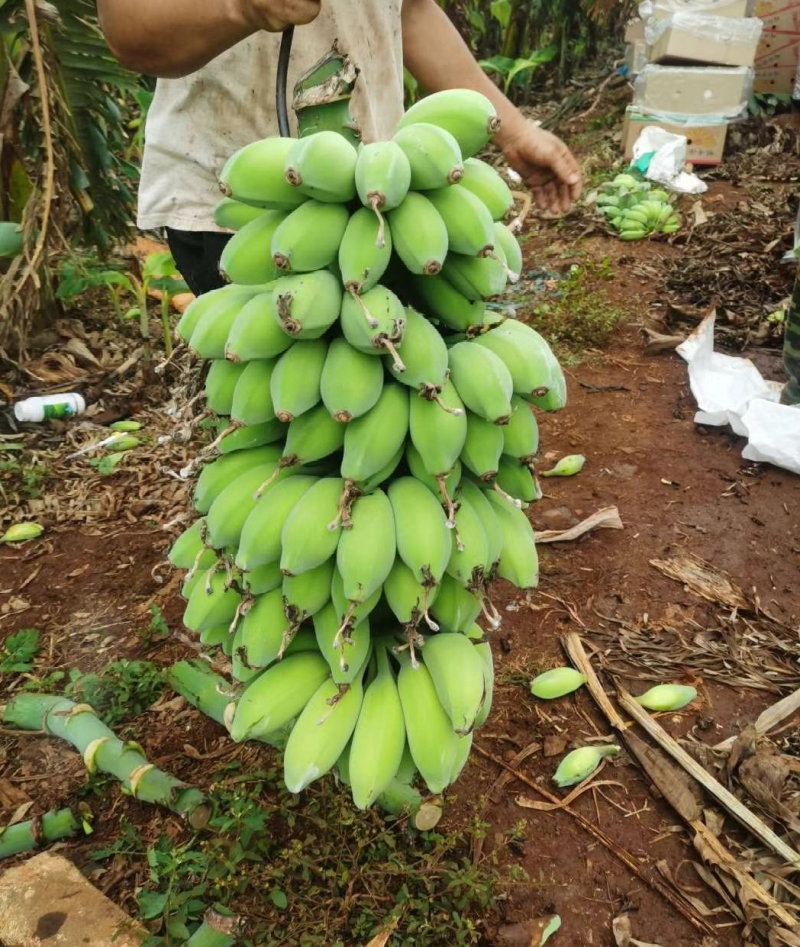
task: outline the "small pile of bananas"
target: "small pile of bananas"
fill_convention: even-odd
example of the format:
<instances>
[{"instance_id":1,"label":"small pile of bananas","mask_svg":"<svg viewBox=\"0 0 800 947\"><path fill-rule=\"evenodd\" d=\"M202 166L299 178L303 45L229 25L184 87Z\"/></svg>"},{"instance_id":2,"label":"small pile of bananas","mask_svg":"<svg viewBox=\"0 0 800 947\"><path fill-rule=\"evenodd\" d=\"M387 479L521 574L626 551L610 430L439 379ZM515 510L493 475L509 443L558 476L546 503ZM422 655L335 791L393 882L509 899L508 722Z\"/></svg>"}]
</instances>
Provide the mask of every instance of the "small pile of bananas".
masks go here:
<instances>
[{"instance_id":1,"label":"small pile of bananas","mask_svg":"<svg viewBox=\"0 0 800 947\"><path fill-rule=\"evenodd\" d=\"M523 265L519 243L502 221L513 205L512 193L494 169L473 157L499 125L488 99L459 89L430 96L407 111L393 140L355 147L334 131L321 131L297 140L270 137L237 151L224 168L217 221L235 232L220 263L231 284L196 299L182 317L178 331L198 357L210 360L205 385L207 408L219 417L219 433L195 486L194 505L201 517L175 541L169 559L186 572L184 624L207 646L219 646L229 658L236 685L224 719L233 740L261 740L284 749L285 785L296 793L335 767L360 808L377 802L391 811L418 773L433 794L455 781L468 758L473 732L489 715L493 684L492 654L478 617L492 630L501 622L487 591L498 576L528 590L539 582L534 533L522 508L541 496L532 465L540 440L532 406L555 411L566 403L565 377L547 342L529 326L487 310L483 299L500 293Z\"/></svg>"},{"instance_id":2,"label":"small pile of bananas","mask_svg":"<svg viewBox=\"0 0 800 947\"><path fill-rule=\"evenodd\" d=\"M629 241L640 240L654 233L674 234L679 229L680 220L667 192L661 189L653 188L650 182L627 173L619 175L605 184L596 201L599 213L605 216L618 232L621 239Z\"/></svg>"}]
</instances>

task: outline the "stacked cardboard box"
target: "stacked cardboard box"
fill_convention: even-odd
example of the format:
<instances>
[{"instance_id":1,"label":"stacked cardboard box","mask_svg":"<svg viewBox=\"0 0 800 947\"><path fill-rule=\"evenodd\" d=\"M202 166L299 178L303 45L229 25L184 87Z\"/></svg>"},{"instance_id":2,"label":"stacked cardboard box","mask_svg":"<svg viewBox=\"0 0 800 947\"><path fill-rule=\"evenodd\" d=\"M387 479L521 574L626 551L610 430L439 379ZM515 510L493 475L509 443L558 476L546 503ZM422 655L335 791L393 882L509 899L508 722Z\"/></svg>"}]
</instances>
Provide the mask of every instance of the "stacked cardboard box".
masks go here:
<instances>
[{"instance_id":1,"label":"stacked cardboard box","mask_svg":"<svg viewBox=\"0 0 800 947\"><path fill-rule=\"evenodd\" d=\"M791 93L800 99L800 0L756 0L756 15L765 23L755 62L755 91L759 93Z\"/></svg>"},{"instance_id":2,"label":"stacked cardboard box","mask_svg":"<svg viewBox=\"0 0 800 947\"><path fill-rule=\"evenodd\" d=\"M747 104L754 82L754 67L763 25L759 18L752 16L754 0L646 0L641 7L643 18L640 24L631 24L626 34L629 44L644 42L644 53L629 51L629 71L635 78L634 104L627 109L623 143L626 156L631 157L634 143L645 126L654 125L686 136L689 142L688 159L697 164L715 164L721 161L729 123L746 112ZM758 0L777 4L780 0ZM796 1L800 18L800 0ZM795 39L800 43L800 31Z\"/></svg>"}]
</instances>

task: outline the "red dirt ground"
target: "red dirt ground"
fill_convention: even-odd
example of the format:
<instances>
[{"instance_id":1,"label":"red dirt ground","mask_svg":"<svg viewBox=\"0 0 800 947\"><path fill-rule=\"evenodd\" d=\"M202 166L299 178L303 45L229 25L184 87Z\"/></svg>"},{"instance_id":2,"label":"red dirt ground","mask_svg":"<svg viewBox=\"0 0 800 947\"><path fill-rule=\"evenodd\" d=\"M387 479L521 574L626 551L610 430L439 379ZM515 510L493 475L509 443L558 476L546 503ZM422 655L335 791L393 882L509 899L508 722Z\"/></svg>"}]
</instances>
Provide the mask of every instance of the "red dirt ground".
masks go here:
<instances>
[{"instance_id":1,"label":"red dirt ground","mask_svg":"<svg viewBox=\"0 0 800 947\"><path fill-rule=\"evenodd\" d=\"M549 737L561 746L612 733L584 690L549 705L533 700L524 684L539 670L566 663L558 636L576 628L563 603L573 606L588 631L608 625L601 615L643 624L711 617L714 607L656 571L649 560L689 551L727 572L787 623L797 625L800 605L796 590L800 552L800 479L771 467L742 467L740 440L723 431L697 428L684 363L675 355L644 357L638 331L629 327L619 330L604 353L569 368L570 403L562 413L542 419L542 467L563 454L584 453L589 461L577 478L544 480L545 498L530 511L537 528L559 528L611 504L618 507L625 530L602 530L575 542L541 547L542 578L539 593L526 598L504 588L498 598L505 622L493 641L498 684L493 714L475 744L504 759ZM0 639L20 627L39 627L49 647L45 668L94 670L116 657L142 656L166 663L191 650L177 637L148 647L136 632L148 625L150 603L159 603L171 628L179 628L182 603L163 558L171 536L151 526L145 514L79 531L70 526L52 528L45 541L0 553ZM717 932L706 940L664 898L630 871L564 812L536 812L517 806L517 796L537 797L534 790L512 780L485 804L485 817L491 827L484 847L499 845L508 831L524 819L525 835L503 857L518 860L531 877L485 921L492 941L500 924L559 912L564 925L552 943L570 946L611 944L611 920L623 910L631 913L634 937L655 944L733 947L743 940L727 914L710 919ZM666 861L674 874L693 853L675 812L649 789L639 770L624 754L607 764L602 777L617 784L579 798L572 808L600 827L639 862L648 877L659 878L656 863ZM11 738L0 751L4 778L36 800L37 808L58 804L84 780L83 766L72 751L49 740ZM202 784L208 770L184 751L187 743L203 754L226 746L220 730L190 710L181 713L179 735L170 713L152 714L142 740L152 757ZM711 743L735 733L775 699L769 695L696 680L701 698L684 714L660 718L667 730L682 735L699 721L707 721ZM659 244L638 248L635 256L609 238L593 237L582 243L591 258L611 257L615 278L610 294L638 320L645 313L653 292L631 269L637 257L654 261L677 251ZM474 753L444 818L458 822L470 801L486 794L501 771L493 761ZM527 777L547 788L557 761L538 750L520 766ZM714 897L687 866L679 879L710 905ZM133 892L123 876L109 893L131 910ZM136 815L139 805L117 796L114 809ZM538 236L529 245L529 260L552 239ZM623 386L624 391L588 390L580 386ZM641 682L628 681L635 693L643 689Z\"/></svg>"}]
</instances>

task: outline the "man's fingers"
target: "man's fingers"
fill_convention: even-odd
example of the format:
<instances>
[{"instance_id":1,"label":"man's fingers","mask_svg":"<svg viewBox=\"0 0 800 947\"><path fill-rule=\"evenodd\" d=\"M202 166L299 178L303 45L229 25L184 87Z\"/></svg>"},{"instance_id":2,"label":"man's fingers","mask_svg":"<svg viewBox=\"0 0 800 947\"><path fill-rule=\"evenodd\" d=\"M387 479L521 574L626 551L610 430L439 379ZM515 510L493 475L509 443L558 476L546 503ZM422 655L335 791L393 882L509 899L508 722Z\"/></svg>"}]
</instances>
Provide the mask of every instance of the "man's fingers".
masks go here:
<instances>
[{"instance_id":1,"label":"man's fingers","mask_svg":"<svg viewBox=\"0 0 800 947\"><path fill-rule=\"evenodd\" d=\"M286 4L291 23L295 25L304 25L310 23L319 15L321 8L321 4L320 0L287 0Z\"/></svg>"},{"instance_id":2,"label":"man's fingers","mask_svg":"<svg viewBox=\"0 0 800 947\"><path fill-rule=\"evenodd\" d=\"M569 186L579 186L581 182L581 170L579 165L573 154L565 144L559 141L556 152L555 159L552 163L552 167L562 181Z\"/></svg>"},{"instance_id":3,"label":"man's fingers","mask_svg":"<svg viewBox=\"0 0 800 947\"><path fill-rule=\"evenodd\" d=\"M288 26L309 24L319 15L321 7L321 0L245 0L245 6L249 7L248 18L257 28L272 32L283 32Z\"/></svg>"},{"instance_id":4,"label":"man's fingers","mask_svg":"<svg viewBox=\"0 0 800 947\"><path fill-rule=\"evenodd\" d=\"M566 184L561 184L559 187L559 203L561 212L565 214L570 210L573 204L573 200L570 186Z\"/></svg>"}]
</instances>

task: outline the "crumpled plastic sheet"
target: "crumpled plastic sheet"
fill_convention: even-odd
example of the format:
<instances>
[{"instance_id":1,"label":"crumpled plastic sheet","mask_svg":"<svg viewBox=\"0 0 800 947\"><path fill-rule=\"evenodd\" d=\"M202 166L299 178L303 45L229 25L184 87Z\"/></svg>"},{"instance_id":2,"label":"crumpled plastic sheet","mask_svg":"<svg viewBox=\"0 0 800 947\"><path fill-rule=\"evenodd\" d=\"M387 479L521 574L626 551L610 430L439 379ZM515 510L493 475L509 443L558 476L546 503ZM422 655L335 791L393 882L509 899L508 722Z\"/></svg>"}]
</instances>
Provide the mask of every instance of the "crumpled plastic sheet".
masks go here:
<instances>
[{"instance_id":1,"label":"crumpled plastic sheet","mask_svg":"<svg viewBox=\"0 0 800 947\"><path fill-rule=\"evenodd\" d=\"M664 185L672 191L687 194L701 194L707 192L708 186L696 175L683 170L686 163L688 141L687 137L668 132L657 126L645 126L633 146L633 162L640 167L648 179ZM648 155L652 155L646 168L642 168L639 162Z\"/></svg>"},{"instance_id":2,"label":"crumpled plastic sheet","mask_svg":"<svg viewBox=\"0 0 800 947\"><path fill-rule=\"evenodd\" d=\"M765 380L750 359L731 356L714 351L715 314L711 313L704 319L695 331L676 349L688 364L690 387L698 405L695 422L709 426L730 425L735 433L748 438L742 457L748 460L770 463L800 475L800 407L778 404L783 384Z\"/></svg>"}]
</instances>

